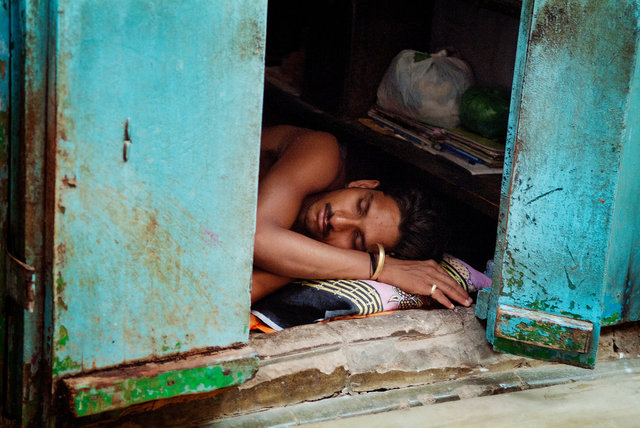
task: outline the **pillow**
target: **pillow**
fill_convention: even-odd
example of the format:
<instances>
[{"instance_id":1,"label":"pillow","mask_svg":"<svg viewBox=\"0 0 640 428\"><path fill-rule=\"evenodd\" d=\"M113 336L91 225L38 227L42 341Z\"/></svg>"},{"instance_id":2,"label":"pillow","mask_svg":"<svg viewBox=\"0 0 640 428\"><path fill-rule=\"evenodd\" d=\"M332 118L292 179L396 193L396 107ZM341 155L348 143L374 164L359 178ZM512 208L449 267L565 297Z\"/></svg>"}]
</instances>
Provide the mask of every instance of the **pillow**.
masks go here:
<instances>
[{"instance_id":1,"label":"pillow","mask_svg":"<svg viewBox=\"0 0 640 428\"><path fill-rule=\"evenodd\" d=\"M299 280L291 283L253 304L251 313L268 326L276 330L306 324L329 320L337 317L352 316L367 316L386 311L417 308L435 305L430 297L410 294L392 285L366 279L368 280ZM491 279L459 259L446 254L440 264L467 292L472 293L480 289L491 286Z\"/></svg>"}]
</instances>

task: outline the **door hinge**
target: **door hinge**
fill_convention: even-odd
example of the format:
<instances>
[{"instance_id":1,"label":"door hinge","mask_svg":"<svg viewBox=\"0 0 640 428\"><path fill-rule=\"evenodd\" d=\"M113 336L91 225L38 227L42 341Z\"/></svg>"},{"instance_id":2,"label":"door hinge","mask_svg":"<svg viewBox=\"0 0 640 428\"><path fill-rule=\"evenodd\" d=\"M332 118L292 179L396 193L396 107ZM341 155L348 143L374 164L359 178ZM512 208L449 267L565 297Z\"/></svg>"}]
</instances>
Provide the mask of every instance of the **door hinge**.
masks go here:
<instances>
[{"instance_id":1,"label":"door hinge","mask_svg":"<svg viewBox=\"0 0 640 428\"><path fill-rule=\"evenodd\" d=\"M12 298L26 310L30 312L34 312L35 300L35 295L36 269L20 260L7 251L7 288L9 296Z\"/></svg>"}]
</instances>

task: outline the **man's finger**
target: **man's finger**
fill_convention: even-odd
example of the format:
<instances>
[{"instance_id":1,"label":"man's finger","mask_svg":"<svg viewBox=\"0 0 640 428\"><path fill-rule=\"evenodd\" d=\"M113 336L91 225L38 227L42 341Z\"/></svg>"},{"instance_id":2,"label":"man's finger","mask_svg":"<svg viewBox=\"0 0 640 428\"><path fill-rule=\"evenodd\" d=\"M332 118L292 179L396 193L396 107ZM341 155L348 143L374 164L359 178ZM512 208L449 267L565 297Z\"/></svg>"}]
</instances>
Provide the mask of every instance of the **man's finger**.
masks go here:
<instances>
[{"instance_id":1,"label":"man's finger","mask_svg":"<svg viewBox=\"0 0 640 428\"><path fill-rule=\"evenodd\" d=\"M444 306L450 309L454 309L454 306L441 290L437 289L430 296Z\"/></svg>"},{"instance_id":2,"label":"man's finger","mask_svg":"<svg viewBox=\"0 0 640 428\"><path fill-rule=\"evenodd\" d=\"M447 295L448 297L465 306L469 306L472 302L472 300L467 293L457 282L447 275L449 278L439 278L438 282L435 283L443 293Z\"/></svg>"}]
</instances>

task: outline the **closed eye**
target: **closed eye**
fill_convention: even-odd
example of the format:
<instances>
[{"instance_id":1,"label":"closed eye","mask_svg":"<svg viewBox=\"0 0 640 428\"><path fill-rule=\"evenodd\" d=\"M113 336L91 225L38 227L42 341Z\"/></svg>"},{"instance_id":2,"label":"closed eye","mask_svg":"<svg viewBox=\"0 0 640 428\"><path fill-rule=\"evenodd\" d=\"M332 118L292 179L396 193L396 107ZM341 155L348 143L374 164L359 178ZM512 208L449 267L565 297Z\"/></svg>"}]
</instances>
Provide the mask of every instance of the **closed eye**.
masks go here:
<instances>
[{"instance_id":1,"label":"closed eye","mask_svg":"<svg viewBox=\"0 0 640 428\"><path fill-rule=\"evenodd\" d=\"M372 193L368 193L363 197L358 199L358 203L357 210L358 215L363 216L367 214L371 205L371 202L373 198L373 194Z\"/></svg>"},{"instance_id":2,"label":"closed eye","mask_svg":"<svg viewBox=\"0 0 640 428\"><path fill-rule=\"evenodd\" d=\"M359 216L363 216L364 215L366 202L364 197L360 198L359 198L357 202L357 213Z\"/></svg>"}]
</instances>

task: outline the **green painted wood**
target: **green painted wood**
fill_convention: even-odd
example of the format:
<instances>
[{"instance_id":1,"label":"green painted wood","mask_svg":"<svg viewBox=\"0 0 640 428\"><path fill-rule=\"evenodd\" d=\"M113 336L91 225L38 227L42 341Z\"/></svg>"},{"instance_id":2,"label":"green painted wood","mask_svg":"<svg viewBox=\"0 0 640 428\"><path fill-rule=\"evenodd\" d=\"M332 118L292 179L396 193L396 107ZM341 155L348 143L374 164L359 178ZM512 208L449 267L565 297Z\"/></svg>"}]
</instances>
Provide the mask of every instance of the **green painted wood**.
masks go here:
<instances>
[{"instance_id":1,"label":"green painted wood","mask_svg":"<svg viewBox=\"0 0 640 428\"><path fill-rule=\"evenodd\" d=\"M240 384L250 379L256 373L259 361L257 355L249 349L223 351L215 354L190 356L186 359L147 364L140 366L119 368L67 379L63 380L70 398L70 407L76 417L92 415L154 400L168 399L173 397L205 393Z\"/></svg>"},{"instance_id":2,"label":"green painted wood","mask_svg":"<svg viewBox=\"0 0 640 428\"><path fill-rule=\"evenodd\" d=\"M588 351L593 330L593 324L587 321L577 320L571 317L554 315L538 311L525 309L513 306L503 305L498 308L496 316L495 336L541 347L563 351L584 353Z\"/></svg>"}]
</instances>

